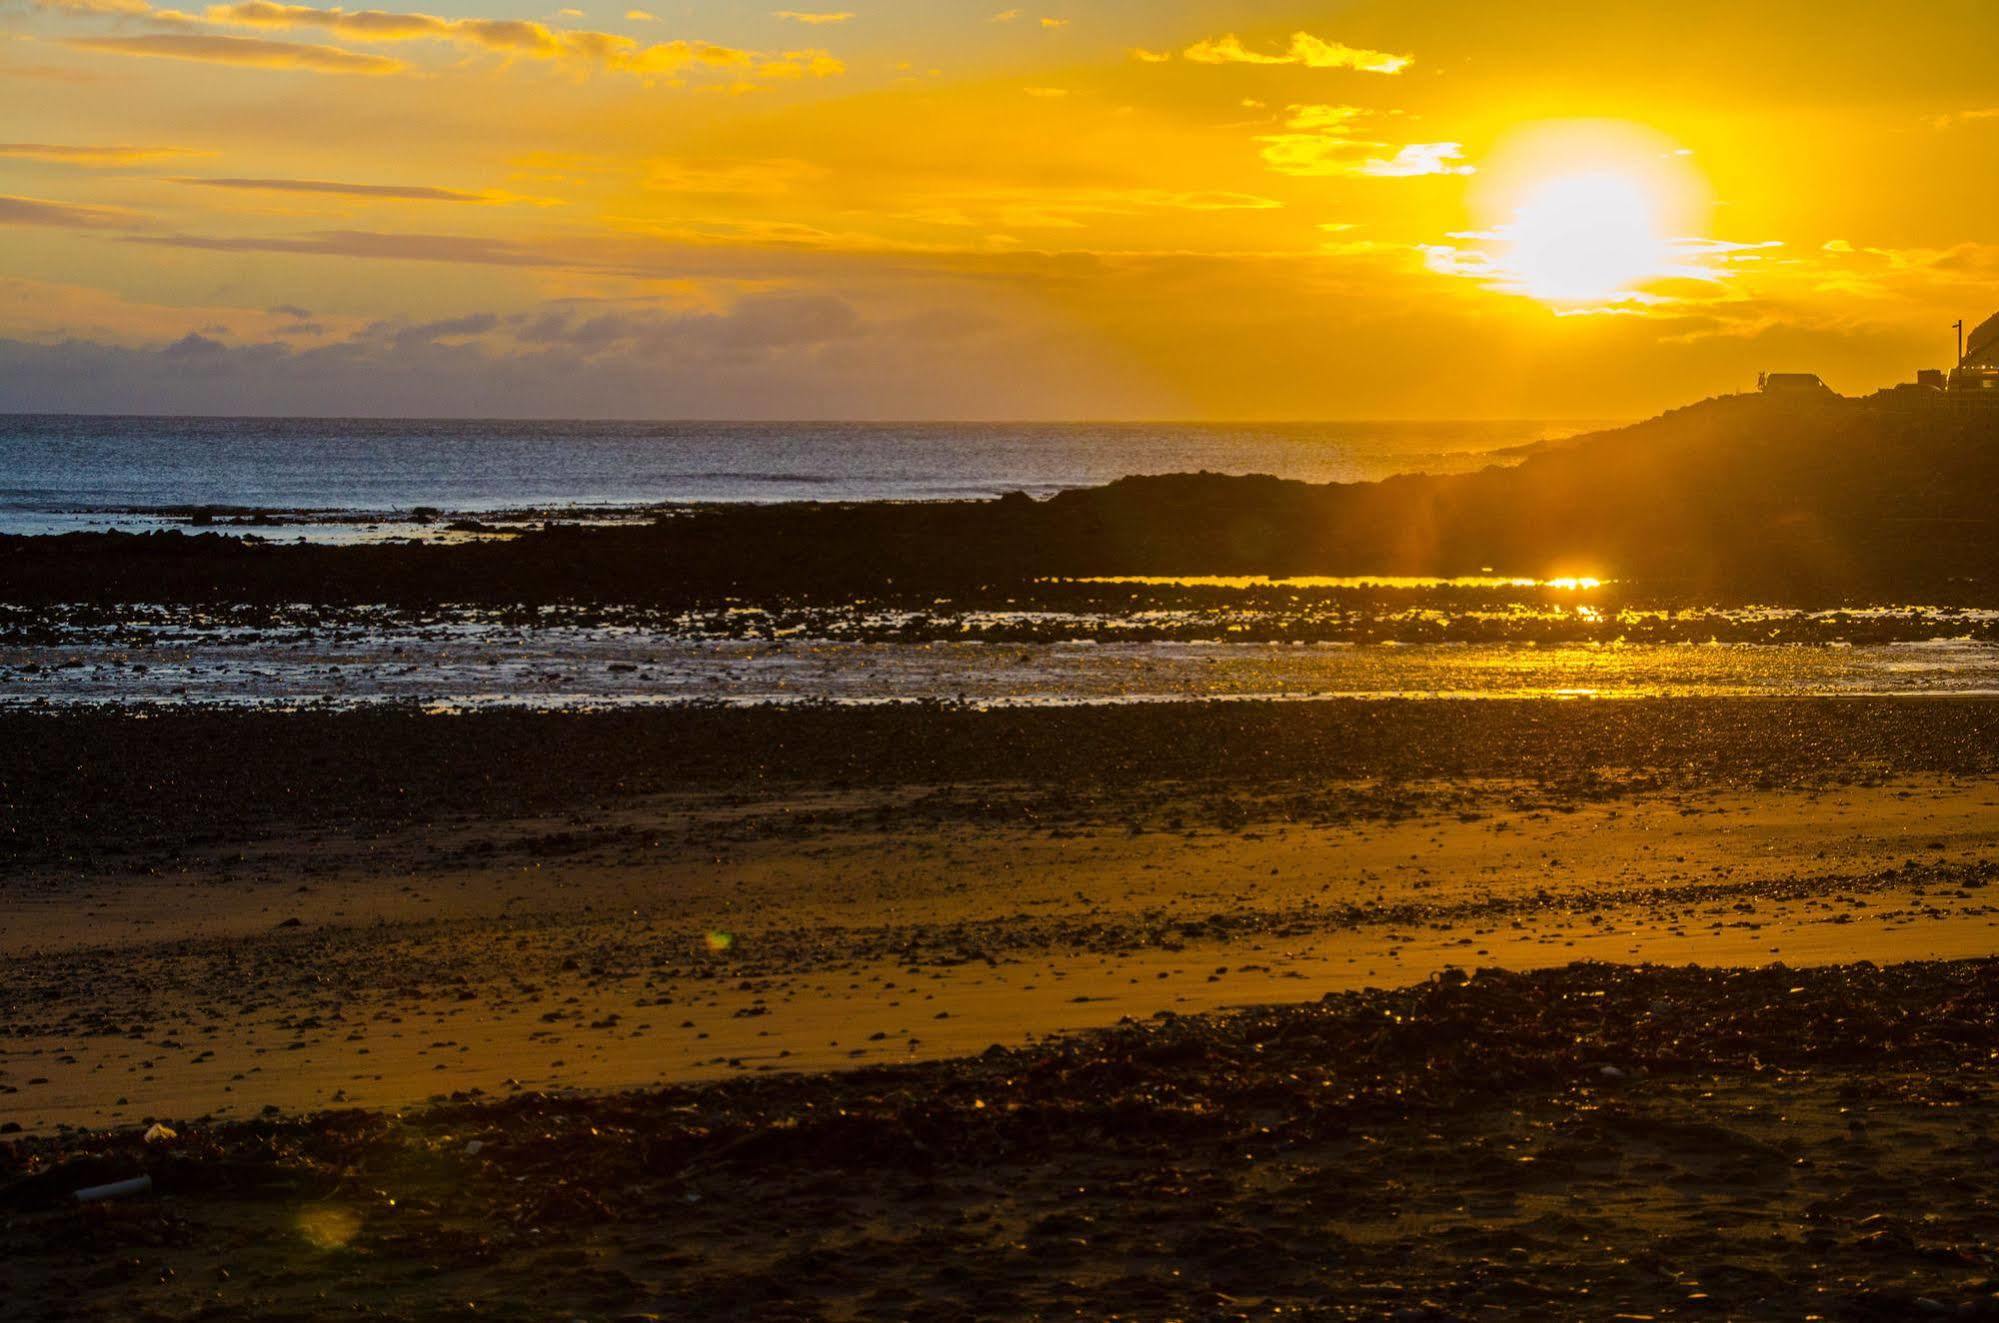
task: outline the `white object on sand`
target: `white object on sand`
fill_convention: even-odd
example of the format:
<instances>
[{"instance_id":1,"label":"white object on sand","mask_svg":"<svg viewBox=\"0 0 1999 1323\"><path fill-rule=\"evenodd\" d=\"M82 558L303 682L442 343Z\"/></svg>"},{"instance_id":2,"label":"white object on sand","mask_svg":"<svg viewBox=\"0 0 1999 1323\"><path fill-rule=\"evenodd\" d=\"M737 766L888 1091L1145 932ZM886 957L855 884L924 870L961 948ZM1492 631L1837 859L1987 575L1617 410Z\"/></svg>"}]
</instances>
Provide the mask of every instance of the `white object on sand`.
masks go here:
<instances>
[{"instance_id":1,"label":"white object on sand","mask_svg":"<svg viewBox=\"0 0 1999 1323\"><path fill-rule=\"evenodd\" d=\"M90 1203L132 1195L150 1193L152 1189L152 1180L149 1174L129 1179L77 1190L72 1197L79 1203Z\"/></svg>"}]
</instances>

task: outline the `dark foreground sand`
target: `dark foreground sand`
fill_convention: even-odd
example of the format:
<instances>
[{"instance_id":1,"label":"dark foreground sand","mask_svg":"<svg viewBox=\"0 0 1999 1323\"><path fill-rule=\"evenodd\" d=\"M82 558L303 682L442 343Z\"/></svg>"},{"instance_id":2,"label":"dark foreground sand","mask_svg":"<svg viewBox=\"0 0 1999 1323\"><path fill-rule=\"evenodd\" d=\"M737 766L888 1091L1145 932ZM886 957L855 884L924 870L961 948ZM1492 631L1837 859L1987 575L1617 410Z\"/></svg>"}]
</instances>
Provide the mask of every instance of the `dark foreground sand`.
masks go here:
<instances>
[{"instance_id":1,"label":"dark foreground sand","mask_svg":"<svg viewBox=\"0 0 1999 1323\"><path fill-rule=\"evenodd\" d=\"M402 712L0 715L0 1317L1040 1318L1417 1317L1897 1317L1989 1311L1995 1280L1990 1148L1999 917L1988 886L1999 864L1999 702L1231 703L991 714L933 708L430 718ZM146 1170L154 1196L85 1210L63 1202L76 1186ZM147 1146L139 1131L158 1119L179 1135Z\"/></svg>"},{"instance_id":2,"label":"dark foreground sand","mask_svg":"<svg viewBox=\"0 0 1999 1323\"><path fill-rule=\"evenodd\" d=\"M0 1147L0 1306L13 1318L347 1318L1832 1318L1989 1317L1999 1314L1999 1212L1991 1204L1999 965L1970 963L1735 972L1582 965L1531 975L1451 973L1417 987L1208 1018L1167 1017L1033 1047L942 1063L588 1098L539 1095L390 1116L361 1111L187 1128L151 1143L130 1131ZM82 1209L64 1201L74 1187L149 1172L155 1195Z\"/></svg>"}]
</instances>

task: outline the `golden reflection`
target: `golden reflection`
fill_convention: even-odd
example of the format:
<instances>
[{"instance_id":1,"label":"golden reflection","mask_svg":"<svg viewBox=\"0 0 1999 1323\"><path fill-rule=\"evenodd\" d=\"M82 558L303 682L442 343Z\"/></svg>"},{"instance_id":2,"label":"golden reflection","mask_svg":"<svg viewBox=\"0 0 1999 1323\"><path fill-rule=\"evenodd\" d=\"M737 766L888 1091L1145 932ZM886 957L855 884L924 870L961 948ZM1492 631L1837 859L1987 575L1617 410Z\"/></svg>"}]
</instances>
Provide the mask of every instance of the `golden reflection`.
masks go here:
<instances>
[{"instance_id":1,"label":"golden reflection","mask_svg":"<svg viewBox=\"0 0 1999 1323\"><path fill-rule=\"evenodd\" d=\"M360 1231L361 1221L359 1215L351 1209L321 1205L301 1209L297 1217L298 1230L305 1240L315 1248L325 1252L345 1248Z\"/></svg>"},{"instance_id":2,"label":"golden reflection","mask_svg":"<svg viewBox=\"0 0 1999 1323\"><path fill-rule=\"evenodd\" d=\"M1528 577L1481 576L1441 577L1381 575L1369 576L1169 575L1116 575L1049 578L1039 582L1073 584L1242 589L1265 587L1283 587L1309 589L1377 588L1388 589L1458 588L1463 589L1545 588L1567 591L1588 591L1601 587L1606 581L1595 577L1573 576L1541 580Z\"/></svg>"}]
</instances>

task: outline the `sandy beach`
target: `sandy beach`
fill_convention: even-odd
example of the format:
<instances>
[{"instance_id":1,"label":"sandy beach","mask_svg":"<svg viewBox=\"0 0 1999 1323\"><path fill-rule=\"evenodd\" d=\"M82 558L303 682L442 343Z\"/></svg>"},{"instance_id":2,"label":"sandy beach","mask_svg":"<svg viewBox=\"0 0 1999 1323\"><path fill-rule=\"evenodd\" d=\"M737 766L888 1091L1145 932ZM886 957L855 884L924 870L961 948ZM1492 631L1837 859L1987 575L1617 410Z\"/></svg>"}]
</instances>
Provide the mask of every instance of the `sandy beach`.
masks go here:
<instances>
[{"instance_id":1,"label":"sandy beach","mask_svg":"<svg viewBox=\"0 0 1999 1323\"><path fill-rule=\"evenodd\" d=\"M1055 1108L1042 1141L1072 1155L1100 1125L1074 1109L1125 1106L1095 1086L1048 1090L1046 1063L1091 1057L1120 1072L1161 1033L1232 1034L1321 1012L1242 1009L1434 996L1476 970L1546 971L1537 987L1587 984L1604 961L1653 1015L1715 976L1670 971L1762 966L1811 989L1820 970L1987 958L1999 941L1991 764L1999 705L1978 700L1730 701L1209 704L973 712L929 707L559 714L101 712L2 716L9 880L0 915L0 1122L10 1133L10 1235L44 1247L9 1264L8 1295L38 1317L147 1309L161 1317L316 1316L313 1292L387 1291L410 1253L438 1263L438 1293L392 1317L485 1316L526 1259L491 1247L509 1235L564 1264L562 1308L598 1318L614 1264L662 1316L698 1315L685 1278L631 1276L630 1260L720 1192L750 1147L798 1143L809 1158L753 1178L727 1248L676 1251L736 1317L928 1315L948 1260L986 1284L998 1313L1037 1317L1138 1248L1100 1253L1108 1193L1064 1198L1059 1183L1128 1192L1150 1160L1121 1151L1024 1170L1004 1204L972 1210L975 1150L869 1128L867 1141L793 1139L795 1109L927 1096L945 1079L980 1096L1043 1081L1006 1108ZM1620 1125L1662 1126L1663 1161L1698 1165L1697 1188L1639 1178L1640 1148L1607 1145L1589 1071L1542 1062L1526 1095L1466 1097L1398 1119L1370 1157L1342 1122L1341 1157L1314 1178L1411 1162L1428 1125L1459 1137L1404 1172L1380 1209L1341 1205L1312 1274L1296 1265L1300 1191L1278 1198L1244 1167L1178 1150L1168 1187L1201 1190L1215 1214L1154 1245L1133 1317L1272 1316L1329 1294L1328 1263L1341 1264L1340 1318L1419 1304L1468 1260L1582 1217L1608 1245L1667 1215L1698 1219L1774 1196L1764 1175L1737 1189L1743 1162L1779 1170L1843 1134L1856 1087L1925 1146L1965 1143L1883 1077L1788 1076L1713 1057L1726 1043L1699 1033L1701 1059L1619 1084ZM911 1255L908 1279L867 1268L867 1253L792 1242L755 1200L792 1208L816 1163L861 1153L892 1177L852 1235L922 1238L947 1206L967 1217L949 1255ZM1549 1317L1599 1317L1588 1281L1641 1311L1748 1308L1774 1268L1692 1284L1611 1282L1595 1249L1507 1277ZM130 1167L188 1187L147 1207L41 1211L36 1194ZM1279 1125L1296 1069L1255 1060L1240 1081L1278 1110L1231 1113L1227 1146L1318 1144ZM645 1163L653 1185L561 1175L561 1137ZM493 1191L522 1178L589 1216L495 1210ZM65 1248L78 1233L133 1248L132 1270L92 1270ZM731 1128L689 1121L667 1157L653 1117L745 1108ZM1489 1154L1489 1180L1438 1186L1455 1144ZM279 1272L267 1259L324 1223L337 1244ZM1565 1179L1506 1166L1561 1137ZM1226 1249L1253 1234L1287 1268L1271 1278ZM1810 1139L1771 1158L1797 1127L1759 1119L1773 1106L1810 1112ZM1917 1224L1913 1177L1868 1211ZM1420 1226L1430 1267L1384 1268ZM1009 1242L1070 1245L1006 1268ZM1585 1218L1580 1173L1616 1187ZM157 1121L179 1147L131 1147ZM921 1125L962 1125L976 1097ZM1988 1086L1953 1073L1947 1086L1977 1100Z\"/></svg>"},{"instance_id":2,"label":"sandy beach","mask_svg":"<svg viewBox=\"0 0 1999 1323\"><path fill-rule=\"evenodd\" d=\"M1315 1317L1332 1318L1988 1317L1997 1309L1990 1255L1994 1218L1975 1178L1992 1144L1992 967L1972 963L1723 972L1580 964L1536 975L1454 973L1406 991L1328 995L1305 1005L1213 1017L1170 1017L953 1062L774 1077L591 1098L529 1094L390 1115L369 1110L13 1144L4 1213L16 1250L0 1268L11 1311L26 1316L516 1318ZM153 1197L65 1208L67 1190L146 1170Z\"/></svg>"},{"instance_id":3,"label":"sandy beach","mask_svg":"<svg viewBox=\"0 0 1999 1323\"><path fill-rule=\"evenodd\" d=\"M1999 3L1147 3L570 6L0 1L0 731L0 1323L1603 1323L1999 1319L1999 247L1992 230Z\"/></svg>"}]
</instances>

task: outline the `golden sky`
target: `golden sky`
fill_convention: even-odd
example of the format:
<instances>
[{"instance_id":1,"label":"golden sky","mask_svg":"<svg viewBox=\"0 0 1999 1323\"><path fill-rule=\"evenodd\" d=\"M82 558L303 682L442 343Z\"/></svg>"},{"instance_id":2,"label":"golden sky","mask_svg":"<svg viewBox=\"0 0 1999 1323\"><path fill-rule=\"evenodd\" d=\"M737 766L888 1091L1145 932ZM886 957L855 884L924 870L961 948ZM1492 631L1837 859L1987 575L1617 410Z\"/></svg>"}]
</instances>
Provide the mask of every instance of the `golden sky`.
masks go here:
<instances>
[{"instance_id":1,"label":"golden sky","mask_svg":"<svg viewBox=\"0 0 1999 1323\"><path fill-rule=\"evenodd\" d=\"M448 0L419 9L361 10L244 0L183 10L149 0L0 0L0 409L573 416L947 418L1632 417L1752 383L1758 370L1810 370L1855 393L1949 362L1953 322L1999 309L1999 3L1678 1L1674 5L1433 0L1303 4L1088 0L1013 9L949 0L848 0L852 8L766 9L736 0L647 0L648 9Z\"/></svg>"}]
</instances>

